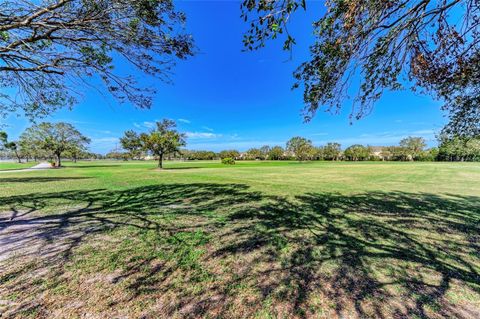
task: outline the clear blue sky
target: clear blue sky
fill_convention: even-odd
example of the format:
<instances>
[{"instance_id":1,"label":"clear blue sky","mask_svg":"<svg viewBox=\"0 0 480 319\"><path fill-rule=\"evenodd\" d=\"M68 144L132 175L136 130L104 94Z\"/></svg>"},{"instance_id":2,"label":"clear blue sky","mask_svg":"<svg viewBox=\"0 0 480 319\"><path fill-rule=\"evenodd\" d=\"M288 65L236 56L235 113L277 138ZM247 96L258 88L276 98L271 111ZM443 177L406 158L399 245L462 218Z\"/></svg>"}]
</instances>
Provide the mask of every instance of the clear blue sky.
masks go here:
<instances>
[{"instance_id":1,"label":"clear blue sky","mask_svg":"<svg viewBox=\"0 0 480 319\"><path fill-rule=\"evenodd\" d=\"M292 73L299 64L308 58L308 45L313 41L311 24L322 10L321 2L308 3L310 11L296 15L290 30L298 42L291 55L281 50L281 42L270 43L265 49L255 52L242 52L242 35L247 27L240 18L239 2L229 1L176 1L177 6L187 14L187 30L193 34L199 53L188 61L180 61L174 71L172 86L147 77L142 81L155 85L158 91L154 105L150 110L139 110L128 104L119 105L95 92L86 91L80 103L72 110L62 110L44 120L70 122L92 139L91 150L97 152L106 153L114 147L125 130L132 129L145 132L155 120L166 118L177 120L180 130L188 133L188 149L208 149L216 151L233 148L242 150L267 144L283 146L290 137L300 135L309 138L318 146L333 140L339 142L345 147L357 143L373 145L392 145L408 135L425 137L431 146L436 144L435 135L445 123L439 102L405 91L385 94L371 115L350 125L348 115L352 104L347 101L343 112L338 115L319 113L312 122L305 124L301 116L302 102L302 90L290 90L293 83ZM6 130L13 140L30 124L27 120L11 116L2 122L7 124ZM119 70L124 70L126 66L118 65Z\"/></svg>"}]
</instances>

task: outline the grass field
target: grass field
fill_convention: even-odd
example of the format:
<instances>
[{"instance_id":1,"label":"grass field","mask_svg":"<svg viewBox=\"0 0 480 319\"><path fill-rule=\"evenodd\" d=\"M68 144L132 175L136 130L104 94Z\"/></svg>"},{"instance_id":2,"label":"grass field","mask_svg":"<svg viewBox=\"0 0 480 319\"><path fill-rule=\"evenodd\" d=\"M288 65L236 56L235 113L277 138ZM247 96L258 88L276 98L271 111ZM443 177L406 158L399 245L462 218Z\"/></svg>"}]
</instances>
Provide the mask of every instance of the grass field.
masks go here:
<instances>
[{"instance_id":1,"label":"grass field","mask_svg":"<svg viewBox=\"0 0 480 319\"><path fill-rule=\"evenodd\" d=\"M11 162L0 162L0 171L9 170L20 169L29 168L36 165L38 163L34 162L23 163Z\"/></svg>"},{"instance_id":2,"label":"grass field","mask_svg":"<svg viewBox=\"0 0 480 319\"><path fill-rule=\"evenodd\" d=\"M153 162L86 162L77 164L67 163L65 169L0 174L0 318L197 318L480 318L480 163L317 162L307 163L285 162L239 162L232 167L213 162L167 163L164 171L156 170Z\"/></svg>"}]
</instances>

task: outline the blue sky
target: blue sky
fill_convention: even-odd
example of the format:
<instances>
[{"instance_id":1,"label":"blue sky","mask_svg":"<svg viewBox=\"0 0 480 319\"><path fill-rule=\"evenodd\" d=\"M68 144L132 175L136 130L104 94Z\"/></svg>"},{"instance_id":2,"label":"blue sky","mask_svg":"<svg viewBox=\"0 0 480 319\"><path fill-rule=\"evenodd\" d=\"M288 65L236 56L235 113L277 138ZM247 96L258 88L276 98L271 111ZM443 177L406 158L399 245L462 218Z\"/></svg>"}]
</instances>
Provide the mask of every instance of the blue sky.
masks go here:
<instances>
[{"instance_id":1,"label":"blue sky","mask_svg":"<svg viewBox=\"0 0 480 319\"><path fill-rule=\"evenodd\" d=\"M309 138L318 146L331 141L341 142L343 148L356 143L374 145L394 145L402 138L410 135L424 137L431 146L436 144L435 136L446 121L440 109L440 102L407 91L386 93L369 116L351 125L348 117L352 102L347 102L342 112L337 115L321 112L309 123L304 123L301 114L302 107L302 89L290 90L293 83L292 73L301 62L308 59L308 46L313 41L311 24L322 10L321 2L310 2L308 12L297 14L290 30L298 42L291 54L281 50L281 42L272 42L264 49L254 52L242 52L242 36L247 26L240 18L239 1L182 1L175 4L187 14L187 30L192 33L199 51L197 55L186 61L180 61L175 68L172 78L173 84L166 84L154 79L141 77L143 83L154 85L158 91L153 107L148 110L141 110L127 104L119 105L112 99L91 91L85 91L78 105L72 110L61 110L44 120L49 121L64 121L72 123L83 133L92 139L91 151L105 153L114 148L124 131L130 129L146 132L155 120L168 118L176 120L180 130L187 133L188 149L207 149L216 151L235 148L241 150L264 145L283 145L290 137L299 135ZM31 123L22 118L11 116L2 121L13 140ZM119 71L126 70L126 66L118 64Z\"/></svg>"}]
</instances>

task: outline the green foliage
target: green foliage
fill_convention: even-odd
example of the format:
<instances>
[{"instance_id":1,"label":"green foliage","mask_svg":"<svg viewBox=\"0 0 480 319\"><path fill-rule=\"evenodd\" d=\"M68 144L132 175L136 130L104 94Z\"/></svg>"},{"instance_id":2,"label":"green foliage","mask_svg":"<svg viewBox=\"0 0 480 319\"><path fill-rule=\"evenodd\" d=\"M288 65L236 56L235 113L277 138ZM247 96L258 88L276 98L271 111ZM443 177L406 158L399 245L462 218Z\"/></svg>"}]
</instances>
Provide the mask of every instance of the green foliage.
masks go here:
<instances>
[{"instance_id":1,"label":"green foliage","mask_svg":"<svg viewBox=\"0 0 480 319\"><path fill-rule=\"evenodd\" d=\"M221 161L222 164L229 165L235 165L235 160L232 158L222 158Z\"/></svg>"},{"instance_id":2,"label":"green foliage","mask_svg":"<svg viewBox=\"0 0 480 319\"><path fill-rule=\"evenodd\" d=\"M176 124L173 120L164 119L161 121L156 123L156 128L147 133L143 133L139 135L139 142L141 143L143 150L147 151L158 158L158 166L162 168L164 155L178 153L182 147L186 145L185 138L185 134L179 133L176 129Z\"/></svg>"},{"instance_id":3,"label":"green foliage","mask_svg":"<svg viewBox=\"0 0 480 319\"><path fill-rule=\"evenodd\" d=\"M313 147L311 151L311 159L314 160L323 160L324 158L324 148L320 146L321 147Z\"/></svg>"},{"instance_id":4,"label":"green foliage","mask_svg":"<svg viewBox=\"0 0 480 319\"><path fill-rule=\"evenodd\" d=\"M8 136L6 132L0 131L0 149L5 145L3 144L7 143Z\"/></svg>"},{"instance_id":5,"label":"green foliage","mask_svg":"<svg viewBox=\"0 0 480 319\"><path fill-rule=\"evenodd\" d=\"M86 150L86 146L90 143L90 139L84 136L71 124L62 122L54 123L42 122L44 123L37 124L27 129L21 136L22 144L26 148L34 150L39 149L52 154L55 155L57 162L57 166L61 166L61 157L64 152L69 151L78 153Z\"/></svg>"},{"instance_id":6,"label":"green foliage","mask_svg":"<svg viewBox=\"0 0 480 319\"><path fill-rule=\"evenodd\" d=\"M118 160L122 160L127 161L130 157L131 159L131 154L124 152L114 151L110 151L112 152L108 152L105 156L105 158L110 159Z\"/></svg>"},{"instance_id":7,"label":"green foliage","mask_svg":"<svg viewBox=\"0 0 480 319\"><path fill-rule=\"evenodd\" d=\"M217 158L218 157L216 153L212 151L195 151L187 150L183 150L181 151L183 158L190 160L213 160Z\"/></svg>"},{"instance_id":8,"label":"green foliage","mask_svg":"<svg viewBox=\"0 0 480 319\"><path fill-rule=\"evenodd\" d=\"M457 137L451 138L447 136L442 136L440 139L440 143L438 153L438 159L445 161L480 161L480 137L470 138L461 137Z\"/></svg>"},{"instance_id":9,"label":"green foliage","mask_svg":"<svg viewBox=\"0 0 480 319\"><path fill-rule=\"evenodd\" d=\"M356 144L347 148L344 152L344 156L347 160L358 161L363 161L369 159L371 153L369 148L362 145Z\"/></svg>"},{"instance_id":10,"label":"green foliage","mask_svg":"<svg viewBox=\"0 0 480 319\"><path fill-rule=\"evenodd\" d=\"M256 148L252 148L248 150L247 149L246 155L244 159L253 160L257 160L257 159L261 160L265 159L265 154L260 149Z\"/></svg>"},{"instance_id":11,"label":"green foliage","mask_svg":"<svg viewBox=\"0 0 480 319\"><path fill-rule=\"evenodd\" d=\"M298 161L304 161L310 159L312 151L313 146L311 141L305 138L301 137L293 137L287 142L286 146L286 150L289 152L293 153L295 157Z\"/></svg>"},{"instance_id":12,"label":"green foliage","mask_svg":"<svg viewBox=\"0 0 480 319\"><path fill-rule=\"evenodd\" d=\"M335 112L342 108L353 92L357 92L352 109L351 118L359 119L369 114L375 104L382 96L385 90L401 90L405 84L415 91L419 91L444 101L444 109L450 112L450 122L444 131L451 136L455 135L474 136L480 134L480 67L479 41L480 11L477 0L453 1L407 0L399 1L372 0L368 1L341 0L325 1L325 7L312 24L315 41L310 47L310 59L300 65L294 74L296 81L294 87L302 86L304 90L305 118L309 121L320 108ZM284 49L290 50L295 42L287 27L298 9L306 9L305 0L243 0L242 5L242 18L251 25L244 37L244 44L248 51L263 47L267 41L275 39L282 34L284 41ZM352 89L351 82L356 82L359 78L359 86Z\"/></svg>"},{"instance_id":13,"label":"green foliage","mask_svg":"<svg viewBox=\"0 0 480 319\"><path fill-rule=\"evenodd\" d=\"M432 162L437 160L438 158L439 151L438 148L434 147L433 148L423 151L416 157L416 160L421 161L425 161Z\"/></svg>"},{"instance_id":14,"label":"green foliage","mask_svg":"<svg viewBox=\"0 0 480 319\"><path fill-rule=\"evenodd\" d=\"M128 64L144 74L153 76L165 81L169 81L169 75L176 61L193 55L193 40L182 27L185 21L185 15L175 9L172 0L106 0L102 1L84 0L52 1L47 0L33 1L12 0L2 3L2 13L0 17L0 58L3 62L0 66L0 114L4 115L10 112L23 113L32 118L48 115L60 108L73 106L80 95L82 87L89 90L88 79L95 76L104 83L99 89L109 93L121 103L128 101L142 108L151 106L154 92L153 88L139 86L138 78L130 74L117 74L115 64Z\"/></svg>"},{"instance_id":15,"label":"green foliage","mask_svg":"<svg viewBox=\"0 0 480 319\"><path fill-rule=\"evenodd\" d=\"M120 138L120 142L122 146L122 148L126 150L128 153L131 159L138 158L142 155L142 143L139 134L138 135L135 131L129 130L124 133L124 136Z\"/></svg>"},{"instance_id":16,"label":"green foliage","mask_svg":"<svg viewBox=\"0 0 480 319\"><path fill-rule=\"evenodd\" d=\"M283 159L285 151L284 150L281 146L274 146L269 150L268 157L269 160L279 160Z\"/></svg>"},{"instance_id":17,"label":"green foliage","mask_svg":"<svg viewBox=\"0 0 480 319\"><path fill-rule=\"evenodd\" d=\"M408 137L406 138L401 140L399 146L405 149L406 155L406 156L412 159L416 159L419 155L420 156L426 146L426 144L425 140L421 137Z\"/></svg>"},{"instance_id":18,"label":"green foliage","mask_svg":"<svg viewBox=\"0 0 480 319\"><path fill-rule=\"evenodd\" d=\"M222 159L227 158L238 159L240 156L240 152L236 150L224 150L219 153L219 157Z\"/></svg>"},{"instance_id":19,"label":"green foliage","mask_svg":"<svg viewBox=\"0 0 480 319\"><path fill-rule=\"evenodd\" d=\"M331 143L327 143L323 148L323 153L324 159L329 160L338 160L340 156L341 152L341 146L339 143L335 143L329 142Z\"/></svg>"}]
</instances>

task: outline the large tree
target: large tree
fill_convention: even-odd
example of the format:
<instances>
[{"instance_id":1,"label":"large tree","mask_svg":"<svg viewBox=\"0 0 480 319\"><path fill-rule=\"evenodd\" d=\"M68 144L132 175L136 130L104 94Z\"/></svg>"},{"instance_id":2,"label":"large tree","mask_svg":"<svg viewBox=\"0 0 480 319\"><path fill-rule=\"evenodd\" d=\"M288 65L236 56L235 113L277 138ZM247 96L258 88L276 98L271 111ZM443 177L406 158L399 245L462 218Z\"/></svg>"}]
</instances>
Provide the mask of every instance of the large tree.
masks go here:
<instances>
[{"instance_id":1,"label":"large tree","mask_svg":"<svg viewBox=\"0 0 480 319\"><path fill-rule=\"evenodd\" d=\"M398 1L384 0L327 0L324 12L313 25L316 40L310 48L310 59L299 66L294 75L297 80L296 86L304 86L305 117L308 121L322 106L327 110L338 111L351 93L357 94L351 116L358 119L369 113L376 101L380 99L385 90L397 90L407 86L414 90L418 89L444 101L444 109L450 111L450 122L444 131L451 134L477 135L480 131L480 2L476 0L402 0ZM264 46L267 41L286 34L284 48L290 50L295 42L294 36L288 32L288 25L295 11L306 8L306 0L244 0L242 6L244 19L251 22L251 27L243 40L248 49L254 49ZM361 80L359 86L352 89L351 82L357 82Z\"/></svg>"},{"instance_id":2,"label":"large tree","mask_svg":"<svg viewBox=\"0 0 480 319\"><path fill-rule=\"evenodd\" d=\"M250 148L252 149L248 149L246 153L246 159L251 160L264 159L264 154L261 149L255 148Z\"/></svg>"},{"instance_id":3,"label":"large tree","mask_svg":"<svg viewBox=\"0 0 480 319\"><path fill-rule=\"evenodd\" d=\"M81 134L73 125L64 122L54 123L43 122L27 129L22 135L29 137L29 141L34 145L36 145L40 148L54 155L56 159L56 165L60 167L61 165L61 157L64 152L77 148L84 150L86 145L90 143L90 139Z\"/></svg>"},{"instance_id":4,"label":"large tree","mask_svg":"<svg viewBox=\"0 0 480 319\"><path fill-rule=\"evenodd\" d=\"M271 160L279 160L283 158L284 156L284 149L280 146L273 146L270 150L268 154L268 159Z\"/></svg>"},{"instance_id":5,"label":"large tree","mask_svg":"<svg viewBox=\"0 0 480 319\"><path fill-rule=\"evenodd\" d=\"M338 160L340 156L341 152L341 144L333 142L329 142L331 143L327 143L323 148L323 153L324 159L331 160Z\"/></svg>"},{"instance_id":6,"label":"large tree","mask_svg":"<svg viewBox=\"0 0 480 319\"><path fill-rule=\"evenodd\" d=\"M35 138L34 140L35 135L33 135L34 131L33 130L29 130L27 129L21 134L19 139L20 149L22 153L23 154L29 157L33 158L34 161L37 161L37 159L43 157L47 157L48 153L48 151L46 151L40 148L40 146L35 143Z\"/></svg>"},{"instance_id":7,"label":"large tree","mask_svg":"<svg viewBox=\"0 0 480 319\"><path fill-rule=\"evenodd\" d=\"M8 151L13 152L17 159L20 164L21 162L20 150L19 143L16 141L10 141L8 140L8 136L6 132L0 131L0 150L4 149Z\"/></svg>"},{"instance_id":8,"label":"large tree","mask_svg":"<svg viewBox=\"0 0 480 319\"><path fill-rule=\"evenodd\" d=\"M369 148L359 144L354 144L356 145L352 145L345 149L344 153L344 157L348 160L357 161L366 160L369 158L370 154L370 150Z\"/></svg>"},{"instance_id":9,"label":"large tree","mask_svg":"<svg viewBox=\"0 0 480 319\"><path fill-rule=\"evenodd\" d=\"M456 137L451 138L448 136L442 135L444 136L440 136L440 141L438 158L441 160L454 161L480 161L480 136L472 138L468 138Z\"/></svg>"},{"instance_id":10,"label":"large tree","mask_svg":"<svg viewBox=\"0 0 480 319\"><path fill-rule=\"evenodd\" d=\"M142 147L142 143L139 135L135 131L131 130L124 132L124 136L120 138L120 142L122 146L122 148L128 152L129 156L131 159L140 158L141 155L143 150Z\"/></svg>"},{"instance_id":11,"label":"large tree","mask_svg":"<svg viewBox=\"0 0 480 319\"><path fill-rule=\"evenodd\" d=\"M0 131L0 149L5 145L3 144L7 143L7 140L8 136L6 132Z\"/></svg>"},{"instance_id":12,"label":"large tree","mask_svg":"<svg viewBox=\"0 0 480 319\"><path fill-rule=\"evenodd\" d=\"M97 81L103 81L105 89L121 101L128 100L141 107L150 107L152 89L138 87L135 77L115 72L114 65L118 63L129 64L144 73L167 80L170 69L177 58L183 59L192 54L193 41L191 37L183 32L181 27L185 20L184 14L175 10L171 0L43 0L36 1L19 0L1 1L2 8L0 14L0 88L0 113L4 113L21 110L30 117L48 114L58 108L73 105L78 97L80 87L98 88ZM90 77L95 77L99 80L89 81Z\"/></svg>"},{"instance_id":13,"label":"large tree","mask_svg":"<svg viewBox=\"0 0 480 319\"><path fill-rule=\"evenodd\" d=\"M425 148L426 147L426 143L424 138L420 137L408 137L403 139L399 142L400 147L404 148L407 154L411 159L415 159L418 158Z\"/></svg>"},{"instance_id":14,"label":"large tree","mask_svg":"<svg viewBox=\"0 0 480 319\"><path fill-rule=\"evenodd\" d=\"M288 151L294 154L296 159L299 161L304 161L309 159L312 153L313 146L311 141L305 138L297 136L292 138L287 142L286 147L287 151Z\"/></svg>"},{"instance_id":15,"label":"large tree","mask_svg":"<svg viewBox=\"0 0 480 319\"><path fill-rule=\"evenodd\" d=\"M158 167L163 169L163 159L165 155L172 154L179 152L181 148L186 145L185 138L185 134L177 131L175 122L164 118L161 122L156 122L156 128L147 133L142 133L139 137L144 150L148 151L158 158Z\"/></svg>"},{"instance_id":16,"label":"large tree","mask_svg":"<svg viewBox=\"0 0 480 319\"><path fill-rule=\"evenodd\" d=\"M5 149L9 150L10 151L14 154L17 159L18 163L21 163L21 159L20 148L19 143L16 141L11 141L4 144Z\"/></svg>"}]
</instances>

